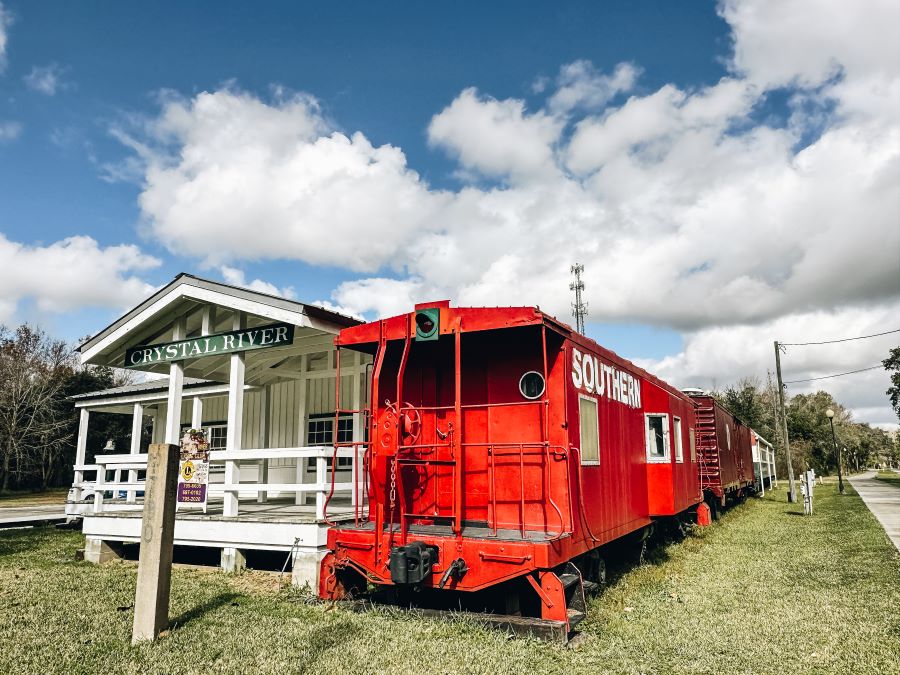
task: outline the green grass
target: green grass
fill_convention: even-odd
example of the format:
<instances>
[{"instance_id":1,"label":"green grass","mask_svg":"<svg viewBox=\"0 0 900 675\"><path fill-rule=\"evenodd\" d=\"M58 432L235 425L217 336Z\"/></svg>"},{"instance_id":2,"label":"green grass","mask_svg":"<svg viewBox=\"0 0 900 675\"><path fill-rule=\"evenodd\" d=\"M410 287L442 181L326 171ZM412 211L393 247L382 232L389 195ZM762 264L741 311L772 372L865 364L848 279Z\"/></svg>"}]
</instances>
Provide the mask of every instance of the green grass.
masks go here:
<instances>
[{"instance_id":1,"label":"green grass","mask_svg":"<svg viewBox=\"0 0 900 675\"><path fill-rule=\"evenodd\" d=\"M29 491L13 491L0 493L0 508L41 505L65 504L68 492L68 488L51 488L47 490L39 492Z\"/></svg>"},{"instance_id":2,"label":"green grass","mask_svg":"<svg viewBox=\"0 0 900 675\"><path fill-rule=\"evenodd\" d=\"M895 485L900 486L900 473L895 472L891 471L883 470L876 475L876 478L882 481Z\"/></svg>"},{"instance_id":3,"label":"green grass","mask_svg":"<svg viewBox=\"0 0 900 675\"><path fill-rule=\"evenodd\" d=\"M801 506L785 504L783 489L731 510L715 526L698 532L682 542L654 552L649 563L629 571L589 604L589 619L582 624L583 638L574 649L507 636L469 622L426 619L394 609L361 614L310 602L305 595L275 587L272 577L255 572L233 577L201 569L175 569L171 613L175 626L163 640L133 648L129 643L135 576L134 564L115 562L100 566L74 561L74 550L84 544L79 534L48 529L0 532L0 672L132 673L169 672L510 672L708 672L713 673L898 672L900 658L900 555L849 485L843 498L830 485L817 488L816 515L800 516Z\"/></svg>"}]
</instances>

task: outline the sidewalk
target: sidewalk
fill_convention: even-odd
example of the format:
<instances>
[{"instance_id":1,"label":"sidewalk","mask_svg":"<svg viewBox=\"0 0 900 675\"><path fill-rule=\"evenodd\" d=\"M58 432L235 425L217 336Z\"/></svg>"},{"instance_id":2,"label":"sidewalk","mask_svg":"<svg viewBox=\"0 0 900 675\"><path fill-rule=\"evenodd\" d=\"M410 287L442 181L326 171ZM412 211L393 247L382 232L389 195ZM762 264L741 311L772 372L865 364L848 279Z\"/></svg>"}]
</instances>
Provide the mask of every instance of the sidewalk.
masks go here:
<instances>
[{"instance_id":1,"label":"sidewalk","mask_svg":"<svg viewBox=\"0 0 900 675\"><path fill-rule=\"evenodd\" d=\"M884 528L895 546L900 551L900 488L874 478L877 472L871 471L861 475L849 478L851 484Z\"/></svg>"}]
</instances>

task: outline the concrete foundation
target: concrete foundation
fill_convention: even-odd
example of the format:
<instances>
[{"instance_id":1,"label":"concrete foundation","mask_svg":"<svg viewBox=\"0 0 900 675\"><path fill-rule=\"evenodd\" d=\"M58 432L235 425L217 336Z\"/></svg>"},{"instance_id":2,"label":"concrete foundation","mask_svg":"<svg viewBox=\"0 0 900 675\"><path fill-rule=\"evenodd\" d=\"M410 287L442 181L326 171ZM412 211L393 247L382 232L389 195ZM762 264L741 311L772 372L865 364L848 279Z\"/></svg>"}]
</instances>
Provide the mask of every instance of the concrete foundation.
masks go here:
<instances>
[{"instance_id":1,"label":"concrete foundation","mask_svg":"<svg viewBox=\"0 0 900 675\"><path fill-rule=\"evenodd\" d=\"M84 558L85 561L97 564L103 563L112 560L121 558L121 550L117 542L111 542L95 538L88 537L85 541Z\"/></svg>"},{"instance_id":2,"label":"concrete foundation","mask_svg":"<svg viewBox=\"0 0 900 675\"><path fill-rule=\"evenodd\" d=\"M246 568L246 558L244 552L240 549L229 547L224 547L221 553L221 567L224 572L231 573L238 573L242 571Z\"/></svg>"},{"instance_id":3,"label":"concrete foundation","mask_svg":"<svg viewBox=\"0 0 900 675\"><path fill-rule=\"evenodd\" d=\"M302 588L307 586L314 592L318 589L321 563L327 552L325 549L315 549L301 548L295 552L293 561L292 580L292 585Z\"/></svg>"}]
</instances>

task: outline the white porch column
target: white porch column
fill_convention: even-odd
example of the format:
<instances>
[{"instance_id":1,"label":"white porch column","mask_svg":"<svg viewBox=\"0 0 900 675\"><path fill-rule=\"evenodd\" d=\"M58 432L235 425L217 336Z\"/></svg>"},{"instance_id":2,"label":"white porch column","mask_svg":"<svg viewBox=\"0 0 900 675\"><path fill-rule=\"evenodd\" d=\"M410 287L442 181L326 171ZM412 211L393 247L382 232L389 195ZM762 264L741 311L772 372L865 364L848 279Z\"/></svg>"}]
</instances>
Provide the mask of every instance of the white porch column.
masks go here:
<instances>
[{"instance_id":1,"label":"white porch column","mask_svg":"<svg viewBox=\"0 0 900 675\"><path fill-rule=\"evenodd\" d=\"M194 396L192 399L192 409L191 428L196 429L202 428L203 406L203 400L198 396Z\"/></svg>"},{"instance_id":2,"label":"white porch column","mask_svg":"<svg viewBox=\"0 0 900 675\"><path fill-rule=\"evenodd\" d=\"M260 440L263 448L269 449L271 436L270 432L271 396L271 389L270 385L265 385L260 392L262 399L261 403L260 432ZM259 459L258 479L258 483L265 484L269 482L269 459ZM258 493L257 499L258 503L267 503L268 492L262 491Z\"/></svg>"},{"instance_id":3,"label":"white porch column","mask_svg":"<svg viewBox=\"0 0 900 675\"><path fill-rule=\"evenodd\" d=\"M133 406L133 412L130 454L135 455L140 454L143 423L143 405L136 402ZM135 469L129 470L128 479L128 483L135 483L138 479L138 471ZM128 489L126 503L135 503L136 499L136 491L133 489Z\"/></svg>"},{"instance_id":4,"label":"white porch column","mask_svg":"<svg viewBox=\"0 0 900 675\"><path fill-rule=\"evenodd\" d=\"M76 446L76 456L75 463L76 467L84 465L86 456L87 437L89 420L89 411L84 408L80 408L79 425ZM75 496L76 501L81 501L82 490L80 485L84 480L84 471L77 469L74 472L74 483L76 487Z\"/></svg>"},{"instance_id":5,"label":"white porch column","mask_svg":"<svg viewBox=\"0 0 900 675\"><path fill-rule=\"evenodd\" d=\"M165 435L164 442L171 444L178 445L180 441L180 432L184 367L182 362L173 362L170 367ZM177 341L185 338L186 328L186 322L185 317L181 317L175 323L173 329L172 340Z\"/></svg>"},{"instance_id":6,"label":"white porch column","mask_svg":"<svg viewBox=\"0 0 900 675\"><path fill-rule=\"evenodd\" d=\"M300 366L301 376L299 380L299 389L297 401L298 419L298 437L297 441L298 447L305 447L307 444L306 440L307 436L306 423L306 403L308 383L307 375L308 359L307 354L301 354L300 359ZM303 458L297 458L296 462L295 477L295 483L300 484L304 483L306 466L308 460ZM305 504L306 493L301 493L297 492L295 496L295 504L300 505Z\"/></svg>"},{"instance_id":7,"label":"white porch column","mask_svg":"<svg viewBox=\"0 0 900 675\"><path fill-rule=\"evenodd\" d=\"M230 354L230 369L227 424L226 441L226 451L231 452L241 449L242 439L243 408L245 369L245 356L243 352ZM239 492L224 492L223 516L235 516L238 512ZM240 480L240 463L235 460L226 460L224 480L226 484L237 484ZM239 330L244 327L245 317L244 312L238 312L234 314L233 325L233 330Z\"/></svg>"}]
</instances>

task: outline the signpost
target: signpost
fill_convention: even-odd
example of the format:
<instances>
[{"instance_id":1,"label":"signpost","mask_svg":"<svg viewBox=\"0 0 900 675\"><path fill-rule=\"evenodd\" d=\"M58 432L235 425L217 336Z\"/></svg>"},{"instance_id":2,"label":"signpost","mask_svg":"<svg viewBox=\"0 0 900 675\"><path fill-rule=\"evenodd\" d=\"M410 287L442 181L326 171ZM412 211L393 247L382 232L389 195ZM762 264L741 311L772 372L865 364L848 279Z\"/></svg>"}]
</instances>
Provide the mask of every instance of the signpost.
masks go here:
<instances>
[{"instance_id":1,"label":"signpost","mask_svg":"<svg viewBox=\"0 0 900 675\"><path fill-rule=\"evenodd\" d=\"M282 323L273 323L268 325L185 339L172 342L153 345L142 345L126 350L124 368L143 368L153 364L178 361L186 359L289 345L293 342L295 328L292 324Z\"/></svg>"}]
</instances>

